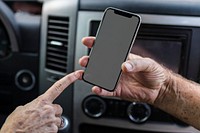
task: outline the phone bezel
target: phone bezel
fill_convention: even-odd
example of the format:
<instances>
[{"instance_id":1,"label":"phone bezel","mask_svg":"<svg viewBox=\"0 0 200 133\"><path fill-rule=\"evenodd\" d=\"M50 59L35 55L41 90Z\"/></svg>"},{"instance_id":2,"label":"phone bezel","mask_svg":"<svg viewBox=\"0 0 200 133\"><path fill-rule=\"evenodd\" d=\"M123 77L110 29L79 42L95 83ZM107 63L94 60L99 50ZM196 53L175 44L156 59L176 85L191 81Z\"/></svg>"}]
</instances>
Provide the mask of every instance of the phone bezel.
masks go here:
<instances>
[{"instance_id":1,"label":"phone bezel","mask_svg":"<svg viewBox=\"0 0 200 133\"><path fill-rule=\"evenodd\" d=\"M138 14L132 13L127 11L112 7L107 7L109 8L106 8L103 14L103 16L99 25L97 32L96 37L98 37L99 31L101 28L101 26L104 20L106 14L108 10L113 10L114 12L115 13L119 15L121 15L125 17L129 17L127 18L133 17L133 16L138 18L138 21L135 32L134 33L133 37L129 46L129 49L126 54L126 58L124 60L125 62L127 58L133 45L135 39L137 35L141 22L142 21L140 16ZM108 89L106 88L91 82L87 80L84 76L85 76L85 71L82 76L83 81L85 81L85 82L90 84L94 86L97 86L103 89L111 92L114 91L118 83L120 76L121 78L122 71L121 69L117 78L117 82L115 84L113 89ZM93 51L93 48L92 48L89 54L89 58L90 57ZM85 70L87 69L87 65L86 64ZM95 40L93 46L94 47L95 45ZM88 64L89 62L91 60L88 60Z\"/></svg>"}]
</instances>

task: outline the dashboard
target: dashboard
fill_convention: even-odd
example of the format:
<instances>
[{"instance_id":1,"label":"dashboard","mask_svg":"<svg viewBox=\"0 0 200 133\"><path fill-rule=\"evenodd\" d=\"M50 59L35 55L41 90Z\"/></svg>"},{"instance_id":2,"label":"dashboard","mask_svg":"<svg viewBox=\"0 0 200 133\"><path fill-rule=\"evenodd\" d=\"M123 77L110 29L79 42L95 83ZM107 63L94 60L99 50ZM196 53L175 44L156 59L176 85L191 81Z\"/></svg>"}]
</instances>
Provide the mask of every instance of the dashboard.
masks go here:
<instances>
[{"instance_id":1,"label":"dashboard","mask_svg":"<svg viewBox=\"0 0 200 133\"><path fill-rule=\"evenodd\" d=\"M139 14L143 20L136 40L131 52L146 57L150 57L167 67L175 72L180 74L186 78L194 81L200 83L200 22L200 1L196 0L171 0L167 1L149 0L69 0L18 1L12 0L10 1L0 1L0 124L2 125L7 116L18 106L26 103L32 100L47 90L52 84L65 75L75 70L82 69L78 63L79 58L88 54L90 50L81 44L81 39L86 36L95 36L104 11L108 7L115 7ZM90 91L92 86L82 81L78 81L70 86L54 101L63 107L63 116L68 123L68 127L58 132L63 133L99 133L101 132L108 133L112 132L123 133L199 133L200 131L168 114L154 107L145 103L133 102L125 101L117 98L101 97L94 94Z\"/></svg>"}]
</instances>

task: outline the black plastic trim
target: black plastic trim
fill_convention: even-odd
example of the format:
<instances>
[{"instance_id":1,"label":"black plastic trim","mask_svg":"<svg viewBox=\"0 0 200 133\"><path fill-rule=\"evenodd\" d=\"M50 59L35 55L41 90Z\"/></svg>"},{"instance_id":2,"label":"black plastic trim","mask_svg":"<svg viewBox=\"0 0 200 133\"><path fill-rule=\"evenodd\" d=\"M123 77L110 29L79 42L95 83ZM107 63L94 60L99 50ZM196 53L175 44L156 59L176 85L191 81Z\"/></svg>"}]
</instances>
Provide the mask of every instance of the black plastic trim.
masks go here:
<instances>
[{"instance_id":1,"label":"black plastic trim","mask_svg":"<svg viewBox=\"0 0 200 133\"><path fill-rule=\"evenodd\" d=\"M106 9L108 7L113 7L122 9L133 12L137 13L158 14L174 15L191 16L200 16L200 1L198 0L153 0L80 0L79 10L96 11L102 11Z\"/></svg>"}]
</instances>

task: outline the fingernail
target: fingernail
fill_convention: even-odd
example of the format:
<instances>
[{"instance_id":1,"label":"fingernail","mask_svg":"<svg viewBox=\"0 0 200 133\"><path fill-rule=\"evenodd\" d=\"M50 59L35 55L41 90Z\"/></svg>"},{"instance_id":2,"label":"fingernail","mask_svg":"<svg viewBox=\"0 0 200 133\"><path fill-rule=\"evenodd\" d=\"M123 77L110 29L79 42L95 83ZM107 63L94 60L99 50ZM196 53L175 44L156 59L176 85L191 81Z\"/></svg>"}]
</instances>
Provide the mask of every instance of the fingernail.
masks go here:
<instances>
[{"instance_id":1,"label":"fingernail","mask_svg":"<svg viewBox=\"0 0 200 133\"><path fill-rule=\"evenodd\" d=\"M75 75L78 79L80 76L80 75L79 71L77 71L76 70Z\"/></svg>"},{"instance_id":2,"label":"fingernail","mask_svg":"<svg viewBox=\"0 0 200 133\"><path fill-rule=\"evenodd\" d=\"M89 38L87 41L87 43L93 43L93 38Z\"/></svg>"},{"instance_id":3,"label":"fingernail","mask_svg":"<svg viewBox=\"0 0 200 133\"><path fill-rule=\"evenodd\" d=\"M129 63L125 63L125 68L126 66L127 71L132 71L133 70L133 66Z\"/></svg>"}]
</instances>

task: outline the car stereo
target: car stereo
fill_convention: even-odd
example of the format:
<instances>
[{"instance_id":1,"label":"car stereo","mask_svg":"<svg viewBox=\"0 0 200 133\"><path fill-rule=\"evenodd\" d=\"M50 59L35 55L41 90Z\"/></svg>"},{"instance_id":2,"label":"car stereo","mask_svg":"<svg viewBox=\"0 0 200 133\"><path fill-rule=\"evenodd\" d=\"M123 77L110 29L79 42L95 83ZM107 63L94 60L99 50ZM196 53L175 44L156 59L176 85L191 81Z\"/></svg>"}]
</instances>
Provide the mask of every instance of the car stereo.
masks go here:
<instances>
[{"instance_id":1,"label":"car stereo","mask_svg":"<svg viewBox=\"0 0 200 133\"><path fill-rule=\"evenodd\" d=\"M179 73L183 75L185 75L187 60L189 49L189 42L191 39L192 29L190 28L185 27L167 26L163 26L146 24L142 24L138 33L137 37L133 46L131 52L132 53L139 55L143 57L147 57L151 58L177 73ZM96 36L97 29L100 22L101 21L91 21L90 24L90 31L89 36Z\"/></svg>"}]
</instances>

